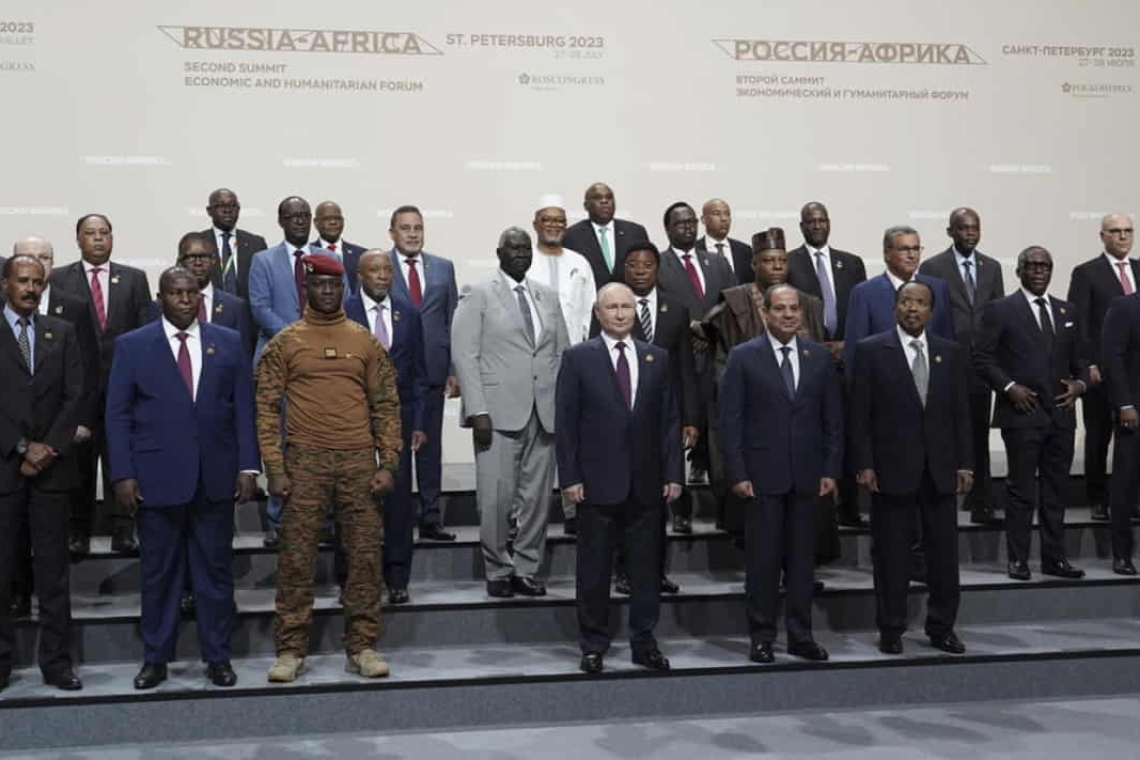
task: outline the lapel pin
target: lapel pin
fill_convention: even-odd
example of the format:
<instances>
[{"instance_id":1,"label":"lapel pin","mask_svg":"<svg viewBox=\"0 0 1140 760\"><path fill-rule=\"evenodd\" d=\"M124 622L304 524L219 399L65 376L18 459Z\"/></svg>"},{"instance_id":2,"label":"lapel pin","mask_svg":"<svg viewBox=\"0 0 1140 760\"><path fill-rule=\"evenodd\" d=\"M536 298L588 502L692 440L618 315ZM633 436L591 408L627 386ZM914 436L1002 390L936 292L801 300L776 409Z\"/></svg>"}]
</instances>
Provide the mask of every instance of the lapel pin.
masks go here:
<instances>
[{"instance_id":1,"label":"lapel pin","mask_svg":"<svg viewBox=\"0 0 1140 760\"><path fill-rule=\"evenodd\" d=\"M215 305L214 312L216 314L221 314L223 311L223 306L225 306L221 303L219 303Z\"/></svg>"},{"instance_id":2,"label":"lapel pin","mask_svg":"<svg viewBox=\"0 0 1140 760\"><path fill-rule=\"evenodd\" d=\"M941 363L942 361L942 357L939 355L935 355L935 362L937 363Z\"/></svg>"},{"instance_id":3,"label":"lapel pin","mask_svg":"<svg viewBox=\"0 0 1140 760\"><path fill-rule=\"evenodd\" d=\"M842 269L843 265L841 261L836 261L835 264L835 268L838 269Z\"/></svg>"},{"instance_id":4,"label":"lapel pin","mask_svg":"<svg viewBox=\"0 0 1140 760\"><path fill-rule=\"evenodd\" d=\"M809 351L807 349L803 349L802 351L802 355L806 357L809 355Z\"/></svg>"},{"instance_id":5,"label":"lapel pin","mask_svg":"<svg viewBox=\"0 0 1140 760\"><path fill-rule=\"evenodd\" d=\"M648 363L652 363L654 360L654 356L651 354L646 354L645 357L645 361Z\"/></svg>"},{"instance_id":6,"label":"lapel pin","mask_svg":"<svg viewBox=\"0 0 1140 760\"><path fill-rule=\"evenodd\" d=\"M1063 307L1059 307L1058 310L1060 314L1064 314L1066 313L1064 308Z\"/></svg>"},{"instance_id":7,"label":"lapel pin","mask_svg":"<svg viewBox=\"0 0 1140 760\"><path fill-rule=\"evenodd\" d=\"M207 355L213 355L215 352L215 348L212 344L207 347L206 352Z\"/></svg>"},{"instance_id":8,"label":"lapel pin","mask_svg":"<svg viewBox=\"0 0 1140 760\"><path fill-rule=\"evenodd\" d=\"M702 265L706 267L709 266L708 263L708 259L702 256L701 261Z\"/></svg>"},{"instance_id":9,"label":"lapel pin","mask_svg":"<svg viewBox=\"0 0 1140 760\"><path fill-rule=\"evenodd\" d=\"M111 277L110 282L113 284L118 284L120 281L120 277L117 275Z\"/></svg>"},{"instance_id":10,"label":"lapel pin","mask_svg":"<svg viewBox=\"0 0 1140 760\"><path fill-rule=\"evenodd\" d=\"M44 339L47 341L51 341L53 338L53 334L49 331L44 333Z\"/></svg>"},{"instance_id":11,"label":"lapel pin","mask_svg":"<svg viewBox=\"0 0 1140 760\"><path fill-rule=\"evenodd\" d=\"M63 312L63 306L58 304L54 310L54 314L61 315Z\"/></svg>"},{"instance_id":12,"label":"lapel pin","mask_svg":"<svg viewBox=\"0 0 1140 760\"><path fill-rule=\"evenodd\" d=\"M668 305L666 304L662 304L660 308L660 312L665 313L668 309Z\"/></svg>"},{"instance_id":13,"label":"lapel pin","mask_svg":"<svg viewBox=\"0 0 1140 760\"><path fill-rule=\"evenodd\" d=\"M396 322L400 321L401 317L401 315L399 311L395 310L393 310L392 314L392 318L394 322Z\"/></svg>"}]
</instances>

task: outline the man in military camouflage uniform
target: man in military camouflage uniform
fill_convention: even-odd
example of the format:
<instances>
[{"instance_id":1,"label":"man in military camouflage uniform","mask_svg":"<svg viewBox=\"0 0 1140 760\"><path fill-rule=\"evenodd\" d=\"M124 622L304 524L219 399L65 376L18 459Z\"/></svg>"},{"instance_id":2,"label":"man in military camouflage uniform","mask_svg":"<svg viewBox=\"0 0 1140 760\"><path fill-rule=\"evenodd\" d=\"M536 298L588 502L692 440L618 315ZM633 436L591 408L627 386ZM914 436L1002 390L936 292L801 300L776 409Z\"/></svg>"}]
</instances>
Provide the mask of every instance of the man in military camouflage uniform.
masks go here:
<instances>
[{"instance_id":1,"label":"man in military camouflage uniform","mask_svg":"<svg viewBox=\"0 0 1140 760\"><path fill-rule=\"evenodd\" d=\"M270 492L284 499L274 630L277 659L267 674L270 682L292 682L303 669L312 615L314 575L320 531L329 502L333 502L349 567L343 590L346 670L372 678L388 675L388 665L373 648L380 635L380 549L382 525L376 497L393 490L402 444L396 369L378 340L366 328L347 320L342 307L345 269L337 259L317 254L302 256L307 307L301 320L280 331L265 347L257 372L258 433ZM283 445L280 432L282 400L288 398Z\"/></svg>"}]
</instances>

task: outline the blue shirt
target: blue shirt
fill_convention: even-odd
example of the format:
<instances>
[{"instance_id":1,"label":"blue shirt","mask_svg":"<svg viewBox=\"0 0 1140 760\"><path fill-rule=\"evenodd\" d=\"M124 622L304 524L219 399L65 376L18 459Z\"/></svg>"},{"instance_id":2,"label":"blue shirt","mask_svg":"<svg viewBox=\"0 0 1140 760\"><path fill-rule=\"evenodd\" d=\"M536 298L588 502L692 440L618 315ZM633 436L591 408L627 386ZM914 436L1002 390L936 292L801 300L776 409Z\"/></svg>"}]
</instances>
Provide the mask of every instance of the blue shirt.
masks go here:
<instances>
[{"instance_id":1,"label":"blue shirt","mask_svg":"<svg viewBox=\"0 0 1140 760\"><path fill-rule=\"evenodd\" d=\"M13 332L14 337L18 343L21 330L22 329L19 323L21 317L11 309L9 305L5 303L3 311L6 320ZM33 370L35 353L35 336L34 323L35 315L28 316L28 321L27 336L30 348L29 357L32 363L28 368L30 374Z\"/></svg>"}]
</instances>

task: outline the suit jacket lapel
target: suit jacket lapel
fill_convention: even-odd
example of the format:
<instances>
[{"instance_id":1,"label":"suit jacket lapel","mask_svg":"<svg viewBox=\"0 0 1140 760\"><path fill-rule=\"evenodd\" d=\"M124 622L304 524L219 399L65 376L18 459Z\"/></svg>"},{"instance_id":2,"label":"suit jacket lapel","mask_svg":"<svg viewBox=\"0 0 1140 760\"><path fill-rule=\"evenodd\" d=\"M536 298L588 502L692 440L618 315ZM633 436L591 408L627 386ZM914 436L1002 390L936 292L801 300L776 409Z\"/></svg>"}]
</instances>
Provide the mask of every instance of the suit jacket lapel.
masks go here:
<instances>
[{"instance_id":1,"label":"suit jacket lapel","mask_svg":"<svg viewBox=\"0 0 1140 760\"><path fill-rule=\"evenodd\" d=\"M30 375L29 369L25 363L17 341L12 329L6 318L0 319L0 347L13 358L14 364L26 373Z\"/></svg>"},{"instance_id":2,"label":"suit jacket lapel","mask_svg":"<svg viewBox=\"0 0 1140 760\"><path fill-rule=\"evenodd\" d=\"M528 334L527 328L518 302L517 293L513 291L501 277L496 275L494 282L496 291L503 307L508 313L513 315L516 324L525 341L531 346L535 346L533 333Z\"/></svg>"},{"instance_id":3,"label":"suit jacket lapel","mask_svg":"<svg viewBox=\"0 0 1140 760\"><path fill-rule=\"evenodd\" d=\"M761 355L761 362L780 389L783 397L790 403L794 402L794 397L789 393L783 378L780 362L782 357L777 356L766 334L759 336L759 348Z\"/></svg>"},{"instance_id":4,"label":"suit jacket lapel","mask_svg":"<svg viewBox=\"0 0 1140 760\"><path fill-rule=\"evenodd\" d=\"M33 354L33 362L35 369L35 373L39 371L47 354L54 350L57 336L50 332L42 320L37 316L34 323L35 343Z\"/></svg>"},{"instance_id":5,"label":"suit jacket lapel","mask_svg":"<svg viewBox=\"0 0 1140 760\"><path fill-rule=\"evenodd\" d=\"M630 411L631 415L640 406L643 398L643 393L646 383L646 377L649 371L651 371L655 363L647 358L648 354L643 348L639 347L634 340L629 339L629 344L635 348L633 353L635 361L638 361L638 379L636 389L633 400L634 402L633 407ZM616 385L616 372L615 374L615 387Z\"/></svg>"},{"instance_id":6,"label":"suit jacket lapel","mask_svg":"<svg viewBox=\"0 0 1140 760\"><path fill-rule=\"evenodd\" d=\"M1038 321L1038 315L1034 313L1035 307L1030 305L1023 296L1017 299L1017 309L1026 328L1036 339L1042 347L1048 351L1052 352L1052 342L1047 338ZM1055 307L1053 300L1049 298L1050 306L1050 314L1054 315ZM1056 334L1056 318L1053 316L1054 326L1054 341Z\"/></svg>"},{"instance_id":7,"label":"suit jacket lapel","mask_svg":"<svg viewBox=\"0 0 1140 760\"><path fill-rule=\"evenodd\" d=\"M613 398L617 406L624 409L629 413L630 411L621 392L617 379L616 372L605 341L603 337L600 335L593 339L594 343L594 348L599 362L603 363L605 368L603 371L610 379L610 385ZM640 372L639 374L639 389L640 387Z\"/></svg>"},{"instance_id":8,"label":"suit jacket lapel","mask_svg":"<svg viewBox=\"0 0 1140 760\"><path fill-rule=\"evenodd\" d=\"M895 357L896 373L905 379L904 383L908 389L907 394L919 409L924 408L917 389L905 349L896 333L885 349ZM934 362L930 348L930 335L927 331L927 345L928 383L927 396L929 400L933 384L933 372L931 368Z\"/></svg>"},{"instance_id":9,"label":"suit jacket lapel","mask_svg":"<svg viewBox=\"0 0 1140 760\"><path fill-rule=\"evenodd\" d=\"M157 323L157 333L153 350L163 358L153 363L168 375L167 382L175 385L184 399L193 403L192 399L179 370L170 342L167 338L163 322L160 319ZM202 344L203 364L207 354L207 347L205 341L205 333L199 326L199 336ZM199 381L200 388L205 371L205 366L202 366Z\"/></svg>"}]
</instances>

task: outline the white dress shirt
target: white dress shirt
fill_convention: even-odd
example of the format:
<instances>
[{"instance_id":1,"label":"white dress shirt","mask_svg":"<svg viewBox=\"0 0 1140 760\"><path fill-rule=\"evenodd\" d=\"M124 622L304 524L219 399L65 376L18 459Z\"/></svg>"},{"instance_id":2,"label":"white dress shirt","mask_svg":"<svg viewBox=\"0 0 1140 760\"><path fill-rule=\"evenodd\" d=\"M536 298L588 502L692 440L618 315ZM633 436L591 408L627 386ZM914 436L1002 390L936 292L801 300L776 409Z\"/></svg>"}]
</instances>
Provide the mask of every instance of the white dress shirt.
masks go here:
<instances>
[{"instance_id":1,"label":"white dress shirt","mask_svg":"<svg viewBox=\"0 0 1140 760\"><path fill-rule=\"evenodd\" d=\"M719 240L711 237L711 235L706 234L705 241L705 246L708 251L713 254L720 255L725 259L731 271L735 273L734 258L730 241L727 238ZM718 252L717 245L722 245L723 249Z\"/></svg>"},{"instance_id":2,"label":"white dress shirt","mask_svg":"<svg viewBox=\"0 0 1140 760\"><path fill-rule=\"evenodd\" d=\"M788 343L784 344L774 337L769 330L764 333L772 347L778 368L782 370L782 366L784 359L784 354L782 348L786 346L792 350L786 356L791 363L794 381L793 386L798 389L798 385L800 377L800 369L797 340L794 334Z\"/></svg>"},{"instance_id":3,"label":"white dress shirt","mask_svg":"<svg viewBox=\"0 0 1140 760\"><path fill-rule=\"evenodd\" d=\"M215 297L213 289L212 283L208 282L205 287L200 289L200 297L203 305L206 322L213 323L213 309Z\"/></svg>"},{"instance_id":4,"label":"white dress shirt","mask_svg":"<svg viewBox=\"0 0 1140 760\"><path fill-rule=\"evenodd\" d=\"M373 300L362 288L360 294L370 330L376 336L376 320L378 313L382 319L391 345L394 344L393 322L392 315L391 299L387 296L380 302Z\"/></svg>"},{"instance_id":5,"label":"white dress shirt","mask_svg":"<svg viewBox=\"0 0 1140 760\"><path fill-rule=\"evenodd\" d=\"M163 316L162 320L163 328L168 340L176 366L181 346L181 341L177 336L179 332L184 332L187 336L186 344L190 358L193 382L193 399L196 400L202 365L202 350L199 323L196 318L185 330L180 331Z\"/></svg>"},{"instance_id":6,"label":"white dress shirt","mask_svg":"<svg viewBox=\"0 0 1140 760\"><path fill-rule=\"evenodd\" d=\"M634 341L631 335L621 340L625 344L624 352L629 369L631 394L630 399L630 409L635 408L639 374L638 358ZM601 336L607 348L612 365L616 374L618 358L622 352L615 347L619 341L603 331Z\"/></svg>"},{"instance_id":7,"label":"white dress shirt","mask_svg":"<svg viewBox=\"0 0 1140 760\"><path fill-rule=\"evenodd\" d=\"M326 241L323 237L319 237L318 240L319 247L326 252L334 252L343 254L343 250L344 246L343 239L334 242ZM336 247L334 251L330 251L329 247L330 245Z\"/></svg>"},{"instance_id":8,"label":"white dress shirt","mask_svg":"<svg viewBox=\"0 0 1140 760\"><path fill-rule=\"evenodd\" d=\"M109 316L110 278L110 262L109 260L100 266L102 270L97 276L103 295L103 300L104 314ZM91 282L92 272L96 267L85 260L81 260L84 270L86 280L89 287Z\"/></svg>"},{"instance_id":9,"label":"white dress shirt","mask_svg":"<svg viewBox=\"0 0 1140 760\"><path fill-rule=\"evenodd\" d=\"M1028 302L1030 310L1039 329L1041 328L1040 311L1036 301L1038 297L1023 287L1019 289ZM1052 320L1052 300L1047 292L1040 297L1045 299L1046 303L1046 307L1049 311ZM1054 334L1056 333L1057 325L1053 325Z\"/></svg>"},{"instance_id":10,"label":"white dress shirt","mask_svg":"<svg viewBox=\"0 0 1140 760\"><path fill-rule=\"evenodd\" d=\"M830 252L830 246L826 245L818 249L812 247L805 242L805 249L809 254L813 271L817 271L818 254L822 253L824 265L828 274L828 283L833 299L837 297L835 289L833 269L831 265ZM821 289L823 284L821 282Z\"/></svg>"},{"instance_id":11,"label":"white dress shirt","mask_svg":"<svg viewBox=\"0 0 1140 760\"><path fill-rule=\"evenodd\" d=\"M515 288L522 284L525 297L530 308L534 332L533 338L536 345L542 332L542 323L538 309L526 277L521 282L517 282L500 268L498 273L504 284L511 292L520 322L523 318L521 311L518 307L518 295Z\"/></svg>"},{"instance_id":12,"label":"white dress shirt","mask_svg":"<svg viewBox=\"0 0 1140 760\"><path fill-rule=\"evenodd\" d=\"M911 342L917 340L921 345L928 368L928 379L930 376L930 368L931 358L929 354L926 332L924 331L918 336L912 336L900 327L896 325L897 334L906 354L907 367L911 367L917 355L917 351L911 344Z\"/></svg>"},{"instance_id":13,"label":"white dress shirt","mask_svg":"<svg viewBox=\"0 0 1140 760\"><path fill-rule=\"evenodd\" d=\"M427 283L424 260L421 252L410 258L416 262L415 267L420 284L421 297L426 295ZM409 257L398 249L394 249L396 253L404 278L405 284L410 283L410 275L411 267L408 265ZM411 292L409 287L409 297Z\"/></svg>"},{"instance_id":14,"label":"white dress shirt","mask_svg":"<svg viewBox=\"0 0 1140 760\"><path fill-rule=\"evenodd\" d=\"M911 280L904 281L897 277L887 268L886 273L895 290L898 291L901 287L909 282L913 281L913 276Z\"/></svg>"},{"instance_id":15,"label":"white dress shirt","mask_svg":"<svg viewBox=\"0 0 1140 760\"><path fill-rule=\"evenodd\" d=\"M50 284L45 283L45 285L38 308L38 313L42 315L47 315L50 301Z\"/></svg>"},{"instance_id":16,"label":"white dress shirt","mask_svg":"<svg viewBox=\"0 0 1140 760\"><path fill-rule=\"evenodd\" d=\"M955 257L956 263L964 284L967 278L967 267L963 265L968 261L970 263L969 272L977 288L980 264L980 260L976 250L968 257L964 255L954 246L952 247Z\"/></svg>"},{"instance_id":17,"label":"white dress shirt","mask_svg":"<svg viewBox=\"0 0 1140 760\"><path fill-rule=\"evenodd\" d=\"M550 255L535 247L533 263L527 274L528 279L541 283L558 291L561 310L567 326L571 346L588 339L596 292L592 268L584 257L572 250L563 247L560 255ZM557 287L551 282L552 268L557 268Z\"/></svg>"},{"instance_id":18,"label":"white dress shirt","mask_svg":"<svg viewBox=\"0 0 1140 760\"><path fill-rule=\"evenodd\" d=\"M702 291L707 295L707 287L703 270L696 250L692 249L685 251L679 251L673 248L668 249L673 252L683 270L685 269L685 255L690 255L692 264L696 270L697 276L700 282Z\"/></svg>"},{"instance_id":19,"label":"white dress shirt","mask_svg":"<svg viewBox=\"0 0 1140 760\"><path fill-rule=\"evenodd\" d=\"M1127 264L1124 268L1125 275L1132 286L1132 293L1137 292L1137 285L1134 274L1132 271L1132 260L1126 257L1122 260L1116 258L1107 252L1102 255L1107 259L1111 266L1111 270L1116 280L1120 282L1120 274L1121 270L1118 265L1121 263Z\"/></svg>"},{"instance_id":20,"label":"white dress shirt","mask_svg":"<svg viewBox=\"0 0 1140 760\"><path fill-rule=\"evenodd\" d=\"M634 295L636 309L635 309L637 321L640 322L641 308L641 301L646 299L653 336L656 337L657 330L658 310L658 290L655 286L650 292L643 296Z\"/></svg>"}]
</instances>

